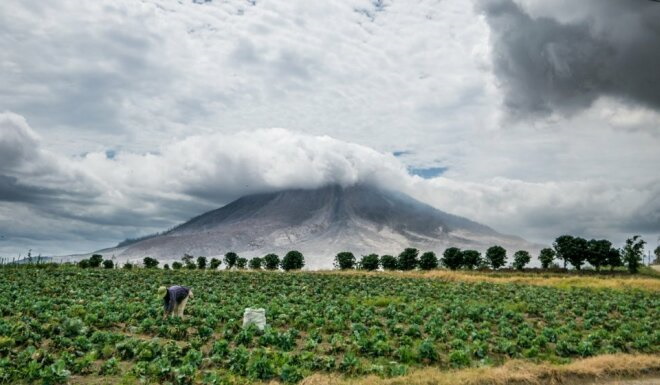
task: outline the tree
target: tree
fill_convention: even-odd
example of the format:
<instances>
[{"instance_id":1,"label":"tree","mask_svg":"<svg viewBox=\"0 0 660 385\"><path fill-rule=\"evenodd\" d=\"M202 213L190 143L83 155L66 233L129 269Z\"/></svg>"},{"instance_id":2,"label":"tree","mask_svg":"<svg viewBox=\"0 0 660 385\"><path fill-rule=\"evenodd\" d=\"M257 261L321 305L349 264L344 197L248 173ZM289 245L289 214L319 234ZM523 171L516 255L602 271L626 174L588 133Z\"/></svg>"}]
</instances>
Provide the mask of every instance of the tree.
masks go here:
<instances>
[{"instance_id":1,"label":"tree","mask_svg":"<svg viewBox=\"0 0 660 385\"><path fill-rule=\"evenodd\" d=\"M278 255L276 254L270 253L263 257L263 258L265 265L265 269L268 270L277 270L280 264L280 259Z\"/></svg>"},{"instance_id":2,"label":"tree","mask_svg":"<svg viewBox=\"0 0 660 385\"><path fill-rule=\"evenodd\" d=\"M557 257L558 258L564 260L564 269L566 266L567 262L574 266L579 271L586 258L588 251L587 247L588 243L585 239L568 235L563 235L558 237L553 244Z\"/></svg>"},{"instance_id":3,"label":"tree","mask_svg":"<svg viewBox=\"0 0 660 385\"><path fill-rule=\"evenodd\" d=\"M90 260L88 259L82 259L77 263L78 267L83 268L89 268L90 266Z\"/></svg>"},{"instance_id":4,"label":"tree","mask_svg":"<svg viewBox=\"0 0 660 385\"><path fill-rule=\"evenodd\" d=\"M591 239L587 244L587 252L586 259L591 265L595 267L597 271L600 271L601 266L608 264L608 258L612 245L610 241L606 240L599 240Z\"/></svg>"},{"instance_id":5,"label":"tree","mask_svg":"<svg viewBox=\"0 0 660 385\"><path fill-rule=\"evenodd\" d=\"M488 262L493 269L498 269L506 264L506 251L502 246L496 245L487 249L485 256Z\"/></svg>"},{"instance_id":6,"label":"tree","mask_svg":"<svg viewBox=\"0 0 660 385\"><path fill-rule=\"evenodd\" d=\"M359 268L365 270L369 271L373 271L378 269L380 264L379 256L376 254L371 254L363 256L362 256L360 261L359 264Z\"/></svg>"},{"instance_id":7,"label":"tree","mask_svg":"<svg viewBox=\"0 0 660 385\"><path fill-rule=\"evenodd\" d=\"M262 267L263 259L259 257L254 257L256 258L252 258L249 262L249 268L253 270L260 270Z\"/></svg>"},{"instance_id":8,"label":"tree","mask_svg":"<svg viewBox=\"0 0 660 385\"><path fill-rule=\"evenodd\" d=\"M170 268L169 264L164 264L163 269L166 270L170 270Z\"/></svg>"},{"instance_id":9,"label":"tree","mask_svg":"<svg viewBox=\"0 0 660 385\"><path fill-rule=\"evenodd\" d=\"M334 267L341 270L345 270L354 269L356 262L356 258L352 252L340 252L335 256L334 263Z\"/></svg>"},{"instance_id":10,"label":"tree","mask_svg":"<svg viewBox=\"0 0 660 385\"><path fill-rule=\"evenodd\" d=\"M563 235L556 238L553 244L553 246L557 258L563 260L563 266L566 270L568 261L568 256L574 237L569 235Z\"/></svg>"},{"instance_id":11,"label":"tree","mask_svg":"<svg viewBox=\"0 0 660 385\"><path fill-rule=\"evenodd\" d=\"M184 256L182 258L183 263L186 265L187 265L191 264L194 258L193 256L188 254L184 254Z\"/></svg>"},{"instance_id":12,"label":"tree","mask_svg":"<svg viewBox=\"0 0 660 385\"><path fill-rule=\"evenodd\" d=\"M539 258L539 260L541 263L543 269L548 269L548 268L553 261L555 257L555 252L553 249L549 248L545 248L540 251Z\"/></svg>"},{"instance_id":13,"label":"tree","mask_svg":"<svg viewBox=\"0 0 660 385\"><path fill-rule=\"evenodd\" d=\"M612 271L617 267L623 266L623 262L621 256L621 250L620 250L616 248L611 248L608 254L607 261L607 265L611 266L610 267L610 271Z\"/></svg>"},{"instance_id":14,"label":"tree","mask_svg":"<svg viewBox=\"0 0 660 385\"><path fill-rule=\"evenodd\" d=\"M397 262L397 268L403 271L407 271L415 269L418 265L419 261L418 260L418 255L419 251L414 248L407 248L399 254Z\"/></svg>"},{"instance_id":15,"label":"tree","mask_svg":"<svg viewBox=\"0 0 660 385\"><path fill-rule=\"evenodd\" d=\"M300 270L304 265L304 256L299 251L293 250L287 253L282 260L281 265L282 269L286 271L295 270Z\"/></svg>"},{"instance_id":16,"label":"tree","mask_svg":"<svg viewBox=\"0 0 660 385\"><path fill-rule=\"evenodd\" d=\"M220 266L222 262L217 258L211 258L210 262L209 267L211 270L215 270Z\"/></svg>"},{"instance_id":17,"label":"tree","mask_svg":"<svg viewBox=\"0 0 660 385\"><path fill-rule=\"evenodd\" d=\"M397 268L397 260L394 256L390 255L384 255L380 257L380 263L383 269L386 270L390 271L398 269Z\"/></svg>"},{"instance_id":18,"label":"tree","mask_svg":"<svg viewBox=\"0 0 660 385\"><path fill-rule=\"evenodd\" d=\"M452 270L456 270L463 266L463 257L462 253L460 249L455 247L450 247L444 251L443 256L441 259L441 263L446 267Z\"/></svg>"},{"instance_id":19,"label":"tree","mask_svg":"<svg viewBox=\"0 0 660 385\"><path fill-rule=\"evenodd\" d=\"M203 256L199 256L197 259L197 268L201 270L205 269L207 264L207 258Z\"/></svg>"},{"instance_id":20,"label":"tree","mask_svg":"<svg viewBox=\"0 0 660 385\"><path fill-rule=\"evenodd\" d=\"M239 257L236 261L236 267L239 269L245 269L247 265L248 260L247 259L243 257Z\"/></svg>"},{"instance_id":21,"label":"tree","mask_svg":"<svg viewBox=\"0 0 660 385\"><path fill-rule=\"evenodd\" d=\"M474 269L476 267L480 265L481 259L481 253L475 250L465 250L461 252L462 258L463 266L470 270Z\"/></svg>"},{"instance_id":22,"label":"tree","mask_svg":"<svg viewBox=\"0 0 660 385\"><path fill-rule=\"evenodd\" d=\"M103 267L106 269L112 269L114 268L114 264L112 260L104 260L103 263Z\"/></svg>"},{"instance_id":23,"label":"tree","mask_svg":"<svg viewBox=\"0 0 660 385\"><path fill-rule=\"evenodd\" d=\"M660 264L660 245L654 249L654 252L655 258L654 263L656 264Z\"/></svg>"},{"instance_id":24,"label":"tree","mask_svg":"<svg viewBox=\"0 0 660 385\"><path fill-rule=\"evenodd\" d=\"M231 252L226 253L224 257L224 261L226 268L227 269L231 269L236 264L238 257L238 256L235 252L229 251Z\"/></svg>"},{"instance_id":25,"label":"tree","mask_svg":"<svg viewBox=\"0 0 660 385\"><path fill-rule=\"evenodd\" d=\"M636 235L626 240L626 243L623 249L623 260L627 266L630 273L634 274L638 272L643 257L644 245L647 243L638 235Z\"/></svg>"},{"instance_id":26,"label":"tree","mask_svg":"<svg viewBox=\"0 0 660 385\"><path fill-rule=\"evenodd\" d=\"M524 250L520 250L515 252L514 257L513 267L518 270L523 270L524 266L530 262L531 258L530 253Z\"/></svg>"},{"instance_id":27,"label":"tree","mask_svg":"<svg viewBox=\"0 0 660 385\"><path fill-rule=\"evenodd\" d=\"M98 254L93 254L89 260L89 263L90 267L95 268L96 268L100 267L103 260L103 259L102 255Z\"/></svg>"},{"instance_id":28,"label":"tree","mask_svg":"<svg viewBox=\"0 0 660 385\"><path fill-rule=\"evenodd\" d=\"M133 268L133 264L127 261L123 266L123 269L130 270Z\"/></svg>"},{"instance_id":29,"label":"tree","mask_svg":"<svg viewBox=\"0 0 660 385\"><path fill-rule=\"evenodd\" d=\"M145 268L155 268L158 266L159 262L159 261L153 258L149 257L145 257L143 260L143 264Z\"/></svg>"},{"instance_id":30,"label":"tree","mask_svg":"<svg viewBox=\"0 0 660 385\"><path fill-rule=\"evenodd\" d=\"M423 270L427 270L436 269L438 266L438 259L435 253L431 251L427 252L426 252L421 255L419 263L419 267Z\"/></svg>"},{"instance_id":31,"label":"tree","mask_svg":"<svg viewBox=\"0 0 660 385\"><path fill-rule=\"evenodd\" d=\"M196 268L196 266L194 262L193 263L194 258L193 256L188 254L184 254L184 255L182 258L183 263L187 269L192 270Z\"/></svg>"},{"instance_id":32,"label":"tree","mask_svg":"<svg viewBox=\"0 0 660 385\"><path fill-rule=\"evenodd\" d=\"M178 270L182 269L183 265L181 262L176 261L172 263L172 267L174 270Z\"/></svg>"}]
</instances>

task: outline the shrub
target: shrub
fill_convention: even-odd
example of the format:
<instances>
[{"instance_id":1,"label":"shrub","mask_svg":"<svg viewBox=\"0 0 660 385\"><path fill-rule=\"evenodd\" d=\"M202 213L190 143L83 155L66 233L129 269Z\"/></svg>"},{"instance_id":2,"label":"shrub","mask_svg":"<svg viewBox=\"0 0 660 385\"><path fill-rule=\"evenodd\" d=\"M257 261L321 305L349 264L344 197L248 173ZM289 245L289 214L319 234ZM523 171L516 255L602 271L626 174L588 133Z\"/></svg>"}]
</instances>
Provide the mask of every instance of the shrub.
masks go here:
<instances>
[{"instance_id":1,"label":"shrub","mask_svg":"<svg viewBox=\"0 0 660 385\"><path fill-rule=\"evenodd\" d=\"M114 264L112 260L107 260L103 261L103 267L106 269L112 269L114 268Z\"/></svg>"},{"instance_id":2,"label":"shrub","mask_svg":"<svg viewBox=\"0 0 660 385\"><path fill-rule=\"evenodd\" d=\"M119 373L119 368L117 360L113 357L112 357L104 363L103 364L99 370L99 374L102 375L115 375Z\"/></svg>"},{"instance_id":3,"label":"shrub","mask_svg":"<svg viewBox=\"0 0 660 385\"><path fill-rule=\"evenodd\" d=\"M278 255L276 254L271 253L263 257L264 264L266 270L277 270L280 264L280 259Z\"/></svg>"},{"instance_id":4,"label":"shrub","mask_svg":"<svg viewBox=\"0 0 660 385\"><path fill-rule=\"evenodd\" d=\"M243 257L239 257L236 261L236 267L239 269L245 269L247 265L248 260L247 259Z\"/></svg>"},{"instance_id":5,"label":"shrub","mask_svg":"<svg viewBox=\"0 0 660 385\"><path fill-rule=\"evenodd\" d=\"M158 266L159 262L159 261L153 258L149 257L145 257L143 260L143 264L145 268L155 268Z\"/></svg>"},{"instance_id":6,"label":"shrub","mask_svg":"<svg viewBox=\"0 0 660 385\"><path fill-rule=\"evenodd\" d=\"M282 260L281 265L282 269L286 271L293 270L300 270L304 265L304 256L298 251L292 250L287 253Z\"/></svg>"},{"instance_id":7,"label":"shrub","mask_svg":"<svg viewBox=\"0 0 660 385\"><path fill-rule=\"evenodd\" d=\"M463 266L470 270L471 270L479 266L481 262L481 253L475 250L465 250L461 252L462 258Z\"/></svg>"},{"instance_id":8,"label":"shrub","mask_svg":"<svg viewBox=\"0 0 660 385\"><path fill-rule=\"evenodd\" d=\"M67 382L70 376L71 372L66 369L66 364L64 360L61 359L56 361L52 364L50 366L46 367L40 371L40 376L43 384L47 385L56 384L62 384Z\"/></svg>"},{"instance_id":9,"label":"shrub","mask_svg":"<svg viewBox=\"0 0 660 385\"><path fill-rule=\"evenodd\" d=\"M222 262L217 258L211 258L210 262L209 267L211 270L215 270L220 266Z\"/></svg>"},{"instance_id":10,"label":"shrub","mask_svg":"<svg viewBox=\"0 0 660 385\"><path fill-rule=\"evenodd\" d=\"M174 270L178 270L182 269L183 265L181 262L176 261L172 263L172 267Z\"/></svg>"},{"instance_id":11,"label":"shrub","mask_svg":"<svg viewBox=\"0 0 660 385\"><path fill-rule=\"evenodd\" d=\"M485 255L488 262L493 269L498 269L506 264L506 251L503 247L496 245L488 248Z\"/></svg>"},{"instance_id":12,"label":"shrub","mask_svg":"<svg viewBox=\"0 0 660 385\"><path fill-rule=\"evenodd\" d=\"M390 255L384 255L380 257L380 263L383 269L386 270L390 271L398 269L397 268L397 259L394 257Z\"/></svg>"},{"instance_id":13,"label":"shrub","mask_svg":"<svg viewBox=\"0 0 660 385\"><path fill-rule=\"evenodd\" d=\"M197 259L197 268L201 270L206 269L207 263L207 258L203 256L199 256Z\"/></svg>"},{"instance_id":14,"label":"shrub","mask_svg":"<svg viewBox=\"0 0 660 385\"><path fill-rule=\"evenodd\" d=\"M443 256L441 262L444 266L452 270L456 270L463 266L463 257L462 253L460 249L455 247L450 247L444 251Z\"/></svg>"},{"instance_id":15,"label":"shrub","mask_svg":"<svg viewBox=\"0 0 660 385\"><path fill-rule=\"evenodd\" d=\"M530 253L524 250L520 250L515 252L514 257L513 267L518 270L522 270L523 269L525 265L529 263L531 259Z\"/></svg>"},{"instance_id":16,"label":"shrub","mask_svg":"<svg viewBox=\"0 0 660 385\"><path fill-rule=\"evenodd\" d=\"M344 270L353 269L356 263L356 259L353 253L349 252L339 252L335 257L334 264L335 268L339 268L340 270Z\"/></svg>"},{"instance_id":17,"label":"shrub","mask_svg":"<svg viewBox=\"0 0 660 385\"><path fill-rule=\"evenodd\" d=\"M300 382L304 377L300 369L296 365L292 365L287 363L283 365L280 374L280 378L284 383L293 384Z\"/></svg>"},{"instance_id":18,"label":"shrub","mask_svg":"<svg viewBox=\"0 0 660 385\"><path fill-rule=\"evenodd\" d=\"M426 252L420 257L419 266L422 270L429 270L434 269L438 267L438 258L437 258L435 253L430 251Z\"/></svg>"},{"instance_id":19,"label":"shrub","mask_svg":"<svg viewBox=\"0 0 660 385\"><path fill-rule=\"evenodd\" d=\"M123 266L123 269L125 269L129 270L133 268L133 264L127 261Z\"/></svg>"},{"instance_id":20,"label":"shrub","mask_svg":"<svg viewBox=\"0 0 660 385\"><path fill-rule=\"evenodd\" d=\"M89 260L90 266L90 267L95 268L96 268L100 267L101 263L102 263L103 259L102 255L98 254L94 254L94 256L93 254Z\"/></svg>"},{"instance_id":21,"label":"shrub","mask_svg":"<svg viewBox=\"0 0 660 385\"><path fill-rule=\"evenodd\" d=\"M539 258L539 260L541 263L543 269L548 269L550 265L553 261L555 257L555 252L553 249L549 248L545 248L540 251Z\"/></svg>"},{"instance_id":22,"label":"shrub","mask_svg":"<svg viewBox=\"0 0 660 385\"><path fill-rule=\"evenodd\" d=\"M407 248L399 254L397 262L397 268L404 271L414 270L418 265L419 261L418 260L418 250L414 248Z\"/></svg>"},{"instance_id":23,"label":"shrub","mask_svg":"<svg viewBox=\"0 0 660 385\"><path fill-rule=\"evenodd\" d=\"M238 256L235 252L229 251L231 252L226 253L224 257L224 261L226 268L226 269L230 269L235 266L237 262Z\"/></svg>"},{"instance_id":24,"label":"shrub","mask_svg":"<svg viewBox=\"0 0 660 385\"><path fill-rule=\"evenodd\" d=\"M89 259L84 259L82 260L81 260L77 263L78 267L83 268L88 268L90 267L90 263Z\"/></svg>"},{"instance_id":25,"label":"shrub","mask_svg":"<svg viewBox=\"0 0 660 385\"><path fill-rule=\"evenodd\" d=\"M422 359L428 360L432 362L437 360L438 356L436 349L432 340L426 339L419 345L418 352L418 356Z\"/></svg>"},{"instance_id":26,"label":"shrub","mask_svg":"<svg viewBox=\"0 0 660 385\"><path fill-rule=\"evenodd\" d=\"M470 365L470 357L465 351L461 350L455 350L450 353L449 358L450 363L452 367L460 368L461 367L465 367Z\"/></svg>"},{"instance_id":27,"label":"shrub","mask_svg":"<svg viewBox=\"0 0 660 385\"><path fill-rule=\"evenodd\" d=\"M252 258L249 262L249 268L255 270L260 270L262 267L263 260L259 257L254 257L256 258Z\"/></svg>"},{"instance_id":28,"label":"shrub","mask_svg":"<svg viewBox=\"0 0 660 385\"><path fill-rule=\"evenodd\" d=\"M364 270L373 271L378 269L380 264L379 258L377 254L368 254L370 255L362 256L362 257L359 263L359 268Z\"/></svg>"}]
</instances>

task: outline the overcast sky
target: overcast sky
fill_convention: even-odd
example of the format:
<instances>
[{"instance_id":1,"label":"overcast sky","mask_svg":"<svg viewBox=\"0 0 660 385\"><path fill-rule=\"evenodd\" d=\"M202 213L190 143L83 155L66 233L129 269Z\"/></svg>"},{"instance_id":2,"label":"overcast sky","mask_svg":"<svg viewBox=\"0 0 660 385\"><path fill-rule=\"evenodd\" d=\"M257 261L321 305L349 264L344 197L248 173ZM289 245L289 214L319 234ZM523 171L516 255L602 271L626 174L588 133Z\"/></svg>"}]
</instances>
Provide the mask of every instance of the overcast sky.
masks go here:
<instances>
[{"instance_id":1,"label":"overcast sky","mask_svg":"<svg viewBox=\"0 0 660 385\"><path fill-rule=\"evenodd\" d=\"M264 0L145 0L71 1L2 0L0 6L0 256L13 257L30 249L44 255L85 252L115 244L120 240L162 230L249 193L295 187L315 187L330 183L370 183L401 190L442 210L484 223L500 231L545 244L564 233L621 241L640 233L655 248L660 230L660 3L644 0L413 0L270 1Z\"/></svg>"}]
</instances>

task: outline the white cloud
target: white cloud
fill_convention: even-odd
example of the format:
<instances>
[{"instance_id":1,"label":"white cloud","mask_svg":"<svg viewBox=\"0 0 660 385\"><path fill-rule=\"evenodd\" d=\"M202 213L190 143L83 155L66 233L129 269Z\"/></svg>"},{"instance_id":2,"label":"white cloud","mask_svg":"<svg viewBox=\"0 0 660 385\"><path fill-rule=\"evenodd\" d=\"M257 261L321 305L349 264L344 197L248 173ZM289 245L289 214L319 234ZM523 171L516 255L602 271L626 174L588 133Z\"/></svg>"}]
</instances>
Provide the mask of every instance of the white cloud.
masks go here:
<instances>
[{"instance_id":1,"label":"white cloud","mask_svg":"<svg viewBox=\"0 0 660 385\"><path fill-rule=\"evenodd\" d=\"M0 190L6 197L10 193L22 198L0 205L0 227L17 239L51 240L53 244L65 240L85 240L84 246L96 237L98 247L107 246L109 241L165 229L201 212L217 207L245 194L291 188L313 188L332 183L346 185L365 183L403 191L443 210L484 222L503 232L513 233L544 241L565 232L620 239L631 231L651 232L660 219L660 183L654 177L638 178L632 181L597 178L587 181L533 182L501 177L484 179L478 182L442 177L427 180L409 175L404 164L393 155L325 136L315 136L282 129L266 129L228 134L219 133L193 136L162 145L155 153L118 152L110 159L103 150L73 158L61 156L44 149L39 138L19 115L3 113L0 117L0 131L10 134L0 136L0 148L30 149L30 154L3 168L4 177L13 178L12 190ZM646 215L645 221L634 221L642 212ZM47 173L33 171L41 167L49 167ZM16 215L24 220L11 221Z\"/></svg>"},{"instance_id":2,"label":"white cloud","mask_svg":"<svg viewBox=\"0 0 660 385\"><path fill-rule=\"evenodd\" d=\"M369 181L398 187L446 211L465 215L501 230L544 242L566 229L621 237L630 230L659 232L657 176L660 116L652 107L601 95L584 110L574 111L570 117L554 114L525 121L506 120L502 104L506 94L494 72L492 32L485 17L474 12L474 3L458 0L384 1L382 7L369 0L256 2L234 0L195 4L191 1L125 0L83 2L59 0L38 5L29 1L0 1L0 109L16 112L0 117L0 234L13 234L21 250L32 240L70 239L71 250L86 251L90 242L101 247L113 240L158 231L246 193L286 187L311 187L331 181L342 183ZM562 23L582 23L595 3L519 1L533 17L550 17ZM449 167L440 179L424 180L407 176L406 168ZM604 33L602 22L617 5L612 2L599 9L594 34ZM0 237L0 253L19 250ZM393 151L409 151L397 159L387 154ZM561 55L553 58L556 68L563 64ZM615 18L617 31L626 20ZM38 241L51 249L57 242ZM12 217L30 218L18 223ZM106 150L117 154L109 160Z\"/></svg>"}]
</instances>

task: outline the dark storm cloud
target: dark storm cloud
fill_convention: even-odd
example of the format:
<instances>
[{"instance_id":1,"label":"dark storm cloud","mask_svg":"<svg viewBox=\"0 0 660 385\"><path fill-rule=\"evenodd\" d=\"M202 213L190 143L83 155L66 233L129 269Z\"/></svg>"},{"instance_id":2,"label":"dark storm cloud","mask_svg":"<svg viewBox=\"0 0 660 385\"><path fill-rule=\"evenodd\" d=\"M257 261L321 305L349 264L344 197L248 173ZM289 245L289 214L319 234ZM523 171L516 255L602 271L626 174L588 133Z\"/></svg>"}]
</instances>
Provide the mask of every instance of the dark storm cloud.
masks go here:
<instances>
[{"instance_id":1,"label":"dark storm cloud","mask_svg":"<svg viewBox=\"0 0 660 385\"><path fill-rule=\"evenodd\" d=\"M557 112L567 115L588 107L600 96L612 96L660 110L660 4L646 0L591 0L545 4L528 0L524 6L513 0L478 0L478 9L484 13L491 31L492 57L494 72L505 92L505 103L512 113L519 115L542 115Z\"/></svg>"}]
</instances>

